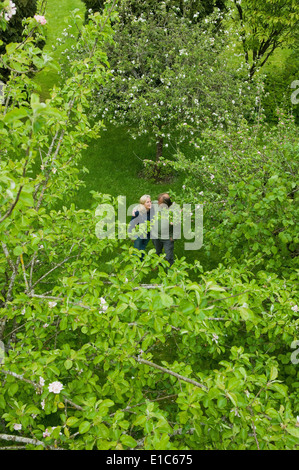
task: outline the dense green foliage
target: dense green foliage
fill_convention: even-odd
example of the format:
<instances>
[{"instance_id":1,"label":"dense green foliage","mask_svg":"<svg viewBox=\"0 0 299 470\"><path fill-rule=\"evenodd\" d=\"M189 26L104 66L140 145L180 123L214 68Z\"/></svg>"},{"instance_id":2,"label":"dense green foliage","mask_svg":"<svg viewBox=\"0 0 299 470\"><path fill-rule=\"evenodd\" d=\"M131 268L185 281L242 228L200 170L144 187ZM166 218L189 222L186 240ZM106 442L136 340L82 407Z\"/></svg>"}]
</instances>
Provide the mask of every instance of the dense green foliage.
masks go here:
<instances>
[{"instance_id":1,"label":"dense green foliage","mask_svg":"<svg viewBox=\"0 0 299 470\"><path fill-rule=\"evenodd\" d=\"M262 84L257 80L253 90L260 94L252 107L250 100L238 98L238 119L225 121L208 109L200 134L190 136L190 155L178 150L167 164L187 176L182 191L174 194L176 201L204 205L204 247L193 253L192 262L177 258L172 268L150 248L142 261L129 241L96 237L98 204L108 203L117 208L117 195L92 190L88 209L78 209L72 200L80 195L82 184L81 159L89 144L100 137L104 125L89 111L96 89L109 87L112 75L106 51L111 49L118 12L108 3L102 13L95 13L81 29L68 70L43 103L30 73L32 62L40 71L52 64L51 56L36 46L32 29L43 35L43 25L32 19L28 21L23 42L7 47L1 61L13 70L8 81L0 117L0 343L4 348L0 369L0 441L12 441L29 449L167 449L240 450L297 449L299 440L298 353L299 296L298 287L298 139L293 118L278 111L278 126L269 126L261 108ZM217 268L211 269L199 260L216 256ZM68 19L73 26L76 22L75 11ZM108 254L110 258L104 269L102 261Z\"/></svg>"},{"instance_id":2,"label":"dense green foliage","mask_svg":"<svg viewBox=\"0 0 299 470\"><path fill-rule=\"evenodd\" d=\"M185 190L181 198L204 204L207 217L205 221L206 236L204 249L208 251L217 249L219 258L225 260L228 265L254 263L256 269L265 269L287 277L298 267L299 240L296 222L299 218L298 189L298 158L299 154L297 128L292 119L278 111L279 125L272 127L260 121L253 126L246 123L227 132L207 128L201 140L195 143L197 153L201 156L191 160L178 153L175 164L169 160L168 164L186 172Z\"/></svg>"},{"instance_id":3,"label":"dense green foliage","mask_svg":"<svg viewBox=\"0 0 299 470\"><path fill-rule=\"evenodd\" d=\"M258 0L242 0L242 2L235 0L229 0L227 5L232 5L232 15L234 20L238 25L238 30L241 38L245 60L249 67L249 73L251 77L255 74L257 70L265 64L276 49L279 47L294 43L298 34L299 16L299 9L298 2L291 0L265 0L263 3Z\"/></svg>"},{"instance_id":4,"label":"dense green foliage","mask_svg":"<svg viewBox=\"0 0 299 470\"><path fill-rule=\"evenodd\" d=\"M29 17L33 17L37 11L37 0L15 0L14 3L16 7L16 14L12 16L9 22L5 24L5 29L4 31L0 29L0 56L5 52L5 46L11 43L16 43L21 42L23 34L24 28L23 24L23 20ZM0 80L6 81L10 72L7 68L1 67L0 63ZM42 47L42 42L40 42L39 47Z\"/></svg>"}]
</instances>

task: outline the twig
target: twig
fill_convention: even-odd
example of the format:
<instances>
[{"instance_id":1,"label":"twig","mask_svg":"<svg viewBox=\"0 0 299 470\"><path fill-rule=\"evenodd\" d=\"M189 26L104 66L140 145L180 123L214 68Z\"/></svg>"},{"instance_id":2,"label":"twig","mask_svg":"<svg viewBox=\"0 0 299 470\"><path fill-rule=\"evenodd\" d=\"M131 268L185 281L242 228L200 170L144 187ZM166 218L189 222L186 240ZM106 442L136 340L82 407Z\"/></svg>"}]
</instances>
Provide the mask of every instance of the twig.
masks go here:
<instances>
[{"instance_id":1,"label":"twig","mask_svg":"<svg viewBox=\"0 0 299 470\"><path fill-rule=\"evenodd\" d=\"M25 268L24 262L23 260L23 256L21 253L20 258L21 263L23 274L23 275L26 287L25 293L27 294L29 291L29 287L26 273Z\"/></svg>"},{"instance_id":2,"label":"twig","mask_svg":"<svg viewBox=\"0 0 299 470\"><path fill-rule=\"evenodd\" d=\"M205 386L196 381L183 376L163 367L160 366L156 364L146 360L139 357L131 356L133 358L139 363L141 363L157 369L163 372L163 373L171 375L175 377L180 380L190 383L195 386L205 390L208 391L208 388Z\"/></svg>"},{"instance_id":3,"label":"twig","mask_svg":"<svg viewBox=\"0 0 299 470\"><path fill-rule=\"evenodd\" d=\"M32 285L31 290L34 289L35 286L46 277L52 272L58 268L63 264L68 261L72 258L76 257L75 254L74 256L70 256L65 259L59 263L55 266L49 271L40 278Z\"/></svg>"},{"instance_id":4,"label":"twig","mask_svg":"<svg viewBox=\"0 0 299 470\"><path fill-rule=\"evenodd\" d=\"M236 297L252 291L248 290L243 292L242 292L238 294L233 295L228 297L223 297L219 299L215 299L211 301L208 302L209 304L225 300Z\"/></svg>"}]
</instances>

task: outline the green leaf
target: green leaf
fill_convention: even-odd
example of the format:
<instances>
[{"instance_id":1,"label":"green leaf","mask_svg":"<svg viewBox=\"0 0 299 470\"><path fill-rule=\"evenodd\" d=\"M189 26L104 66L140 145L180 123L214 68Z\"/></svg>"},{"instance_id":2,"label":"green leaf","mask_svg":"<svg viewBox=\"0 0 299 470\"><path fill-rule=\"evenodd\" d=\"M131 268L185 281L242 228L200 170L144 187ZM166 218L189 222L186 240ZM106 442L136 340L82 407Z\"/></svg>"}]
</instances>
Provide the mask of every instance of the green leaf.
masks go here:
<instances>
[{"instance_id":1,"label":"green leaf","mask_svg":"<svg viewBox=\"0 0 299 470\"><path fill-rule=\"evenodd\" d=\"M64 366L67 370L71 369L73 365L73 361L69 359L68 359L64 362Z\"/></svg>"},{"instance_id":2,"label":"green leaf","mask_svg":"<svg viewBox=\"0 0 299 470\"><path fill-rule=\"evenodd\" d=\"M188 315L194 312L195 308L195 305L189 301L184 301L180 304L179 308L181 312L182 313L187 316Z\"/></svg>"},{"instance_id":3,"label":"green leaf","mask_svg":"<svg viewBox=\"0 0 299 470\"><path fill-rule=\"evenodd\" d=\"M162 292L161 294L161 298L163 306L167 308L172 306L173 302L173 298L168 295Z\"/></svg>"},{"instance_id":4,"label":"green leaf","mask_svg":"<svg viewBox=\"0 0 299 470\"><path fill-rule=\"evenodd\" d=\"M0 396L0 408L4 409L6 408L6 404L5 400L3 396Z\"/></svg>"},{"instance_id":5,"label":"green leaf","mask_svg":"<svg viewBox=\"0 0 299 470\"><path fill-rule=\"evenodd\" d=\"M98 425L97 426L97 432L98 436L104 439L108 439L109 437L109 430L107 426L105 424L101 423Z\"/></svg>"},{"instance_id":6,"label":"green leaf","mask_svg":"<svg viewBox=\"0 0 299 470\"><path fill-rule=\"evenodd\" d=\"M26 108L22 107L18 108L16 108L13 110L7 113L3 119L3 121L5 124L9 124L17 120L23 119L24 118L28 116L28 111Z\"/></svg>"},{"instance_id":7,"label":"green leaf","mask_svg":"<svg viewBox=\"0 0 299 470\"><path fill-rule=\"evenodd\" d=\"M218 285L209 285L209 283L207 283L207 290L217 291L221 292L225 292L225 288L222 287Z\"/></svg>"},{"instance_id":8,"label":"green leaf","mask_svg":"<svg viewBox=\"0 0 299 470\"><path fill-rule=\"evenodd\" d=\"M121 443L131 448L133 448L137 446L137 441L135 439L128 435L122 435L120 438Z\"/></svg>"},{"instance_id":9,"label":"green leaf","mask_svg":"<svg viewBox=\"0 0 299 470\"><path fill-rule=\"evenodd\" d=\"M160 333L163 329L164 325L164 321L161 318L157 317L156 317L154 321L154 327L156 332Z\"/></svg>"},{"instance_id":10,"label":"green leaf","mask_svg":"<svg viewBox=\"0 0 299 470\"><path fill-rule=\"evenodd\" d=\"M240 314L242 319L246 321L252 321L256 318L255 317L253 313L250 309L242 307L240 307L239 310Z\"/></svg>"},{"instance_id":11,"label":"green leaf","mask_svg":"<svg viewBox=\"0 0 299 470\"><path fill-rule=\"evenodd\" d=\"M62 331L66 329L67 328L68 320L67 316L64 316L60 322L59 326Z\"/></svg>"},{"instance_id":12,"label":"green leaf","mask_svg":"<svg viewBox=\"0 0 299 470\"><path fill-rule=\"evenodd\" d=\"M299 438L299 427L296 427L289 425L286 429L288 433L289 433L293 436L297 438Z\"/></svg>"},{"instance_id":13,"label":"green leaf","mask_svg":"<svg viewBox=\"0 0 299 470\"><path fill-rule=\"evenodd\" d=\"M34 204L34 202L33 197L31 193L27 192L23 189L20 194L19 200L23 202L26 206L28 206L32 207Z\"/></svg>"},{"instance_id":14,"label":"green leaf","mask_svg":"<svg viewBox=\"0 0 299 470\"><path fill-rule=\"evenodd\" d=\"M40 413L40 409L33 405L29 405L26 409L26 414L38 414Z\"/></svg>"},{"instance_id":15,"label":"green leaf","mask_svg":"<svg viewBox=\"0 0 299 470\"><path fill-rule=\"evenodd\" d=\"M143 427L145 423L147 418L145 417L147 416L141 415L139 416L135 419L135 420L133 424L135 426L139 426Z\"/></svg>"},{"instance_id":16,"label":"green leaf","mask_svg":"<svg viewBox=\"0 0 299 470\"><path fill-rule=\"evenodd\" d=\"M75 425L80 420L77 417L73 416L72 416L68 418L66 422L67 426L69 426L70 427Z\"/></svg>"},{"instance_id":17,"label":"green leaf","mask_svg":"<svg viewBox=\"0 0 299 470\"><path fill-rule=\"evenodd\" d=\"M237 396L235 394L231 392L227 392L227 395L230 400L231 400L235 407L236 405L237 407L238 402L237 401Z\"/></svg>"},{"instance_id":18,"label":"green leaf","mask_svg":"<svg viewBox=\"0 0 299 470\"><path fill-rule=\"evenodd\" d=\"M22 247L18 246L14 248L13 253L15 256L20 256L23 252L23 251Z\"/></svg>"},{"instance_id":19,"label":"green leaf","mask_svg":"<svg viewBox=\"0 0 299 470\"><path fill-rule=\"evenodd\" d=\"M79 432L80 434L84 434L89 431L90 427L90 422L86 421L84 421L80 424L79 428Z\"/></svg>"},{"instance_id":20,"label":"green leaf","mask_svg":"<svg viewBox=\"0 0 299 470\"><path fill-rule=\"evenodd\" d=\"M272 368L271 366L270 375L270 379L271 381L276 379L276 378L278 375L278 370L274 365Z\"/></svg>"},{"instance_id":21,"label":"green leaf","mask_svg":"<svg viewBox=\"0 0 299 470\"><path fill-rule=\"evenodd\" d=\"M271 383L269 387L270 389L275 391L277 392L281 395L285 397L289 396L288 395L288 390L286 386L279 383Z\"/></svg>"}]
</instances>

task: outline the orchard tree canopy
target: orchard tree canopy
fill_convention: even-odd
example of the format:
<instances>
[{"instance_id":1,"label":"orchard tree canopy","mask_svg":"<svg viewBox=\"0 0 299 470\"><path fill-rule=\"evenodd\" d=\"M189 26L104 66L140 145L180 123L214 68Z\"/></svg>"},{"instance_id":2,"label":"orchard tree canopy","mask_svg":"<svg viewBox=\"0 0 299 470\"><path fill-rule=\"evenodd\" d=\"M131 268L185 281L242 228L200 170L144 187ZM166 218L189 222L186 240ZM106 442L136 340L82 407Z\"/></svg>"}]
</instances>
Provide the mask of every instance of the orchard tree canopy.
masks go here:
<instances>
[{"instance_id":1,"label":"orchard tree canopy","mask_svg":"<svg viewBox=\"0 0 299 470\"><path fill-rule=\"evenodd\" d=\"M193 22L199 21L204 17L212 13L215 7L223 10L226 8L223 0L165 0L163 3L168 11L175 9L178 15ZM137 0L123 1L121 0L119 3L122 9L122 3L130 9L132 9L133 13L138 16L146 11L150 11L155 15L158 6L156 0L149 0L143 1ZM105 2L102 0L83 0L86 6L87 12L91 9L93 12L102 10Z\"/></svg>"},{"instance_id":2,"label":"orchard tree canopy","mask_svg":"<svg viewBox=\"0 0 299 470\"><path fill-rule=\"evenodd\" d=\"M224 126L233 121L238 122L240 116L239 107L249 93L242 77L228 67L225 58L222 53L226 45L225 39L221 33L217 33L215 26L218 21L218 15L212 15L207 22L192 24L189 19L178 14L175 6L167 8L166 2L157 4L155 10L144 8L137 13L129 1L122 1L119 11L119 21L115 26L114 44L107 52L111 68L112 79L100 88L95 96L92 112L102 119L118 124L129 126L133 136L148 134L157 142L156 161L162 156L163 144L166 138L180 142L184 139L191 139L194 134L198 134L210 119Z\"/></svg>"}]
</instances>

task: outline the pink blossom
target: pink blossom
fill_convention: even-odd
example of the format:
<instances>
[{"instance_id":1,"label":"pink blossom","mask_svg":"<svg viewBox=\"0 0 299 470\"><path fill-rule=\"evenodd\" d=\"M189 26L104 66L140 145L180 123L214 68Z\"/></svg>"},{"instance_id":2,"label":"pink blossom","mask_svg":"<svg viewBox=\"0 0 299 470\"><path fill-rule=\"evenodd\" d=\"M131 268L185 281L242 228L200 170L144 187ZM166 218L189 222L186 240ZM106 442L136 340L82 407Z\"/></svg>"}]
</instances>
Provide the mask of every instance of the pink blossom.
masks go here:
<instances>
[{"instance_id":1,"label":"pink blossom","mask_svg":"<svg viewBox=\"0 0 299 470\"><path fill-rule=\"evenodd\" d=\"M42 25L45 25L47 22L44 16L39 15L35 15L34 18L36 21Z\"/></svg>"},{"instance_id":2,"label":"pink blossom","mask_svg":"<svg viewBox=\"0 0 299 470\"><path fill-rule=\"evenodd\" d=\"M13 426L14 430L21 430L22 429L22 425L17 423L16 422Z\"/></svg>"},{"instance_id":3,"label":"pink blossom","mask_svg":"<svg viewBox=\"0 0 299 470\"><path fill-rule=\"evenodd\" d=\"M43 437L46 438L46 437L50 437L51 434L50 433L47 428L43 433Z\"/></svg>"}]
</instances>

